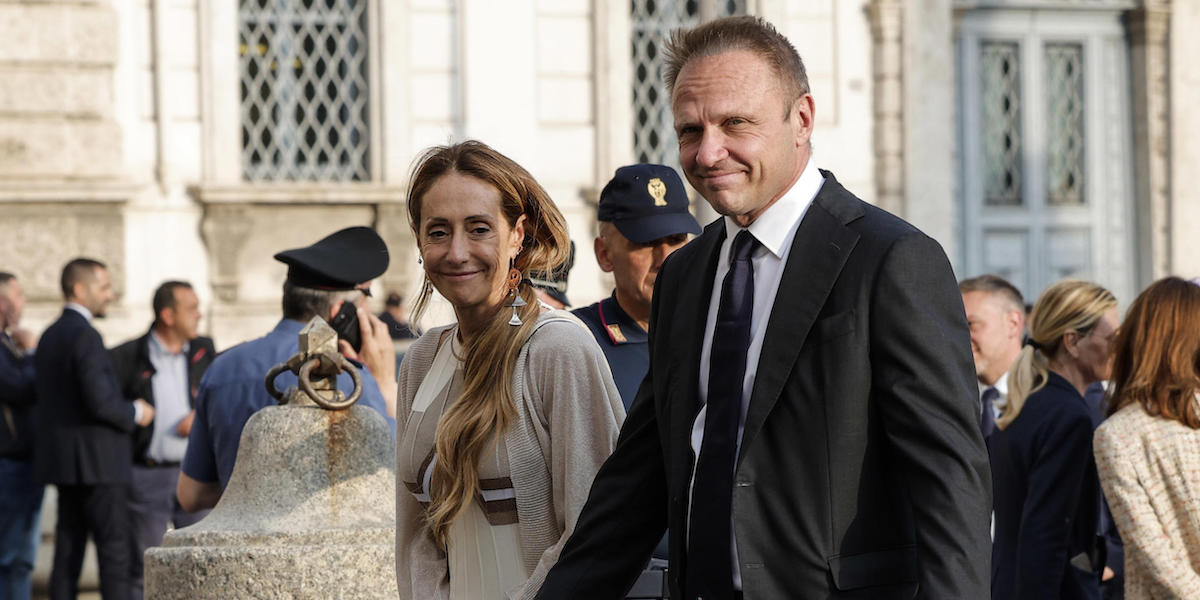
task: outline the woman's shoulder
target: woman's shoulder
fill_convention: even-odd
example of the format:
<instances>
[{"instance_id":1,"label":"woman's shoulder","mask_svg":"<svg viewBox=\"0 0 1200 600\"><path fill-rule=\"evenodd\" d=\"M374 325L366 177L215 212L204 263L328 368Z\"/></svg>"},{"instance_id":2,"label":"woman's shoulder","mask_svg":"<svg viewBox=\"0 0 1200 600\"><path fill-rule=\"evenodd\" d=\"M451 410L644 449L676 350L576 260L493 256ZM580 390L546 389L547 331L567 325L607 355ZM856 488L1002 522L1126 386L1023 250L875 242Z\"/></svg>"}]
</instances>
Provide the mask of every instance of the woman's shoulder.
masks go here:
<instances>
[{"instance_id":1,"label":"woman's shoulder","mask_svg":"<svg viewBox=\"0 0 1200 600\"><path fill-rule=\"evenodd\" d=\"M1052 381L1045 386L1028 396L1022 409L1020 417L1033 417L1025 422L1032 424L1036 423L1065 424L1077 422L1082 423L1086 422L1090 428L1093 418L1091 410L1084 399L1072 388L1068 389Z\"/></svg>"},{"instance_id":2,"label":"woman's shoulder","mask_svg":"<svg viewBox=\"0 0 1200 600\"><path fill-rule=\"evenodd\" d=\"M538 318L538 326L527 342L530 352L553 351L568 351L580 349L582 343L589 341L595 342L591 332L581 320L569 311L553 309L541 313Z\"/></svg>"}]
</instances>

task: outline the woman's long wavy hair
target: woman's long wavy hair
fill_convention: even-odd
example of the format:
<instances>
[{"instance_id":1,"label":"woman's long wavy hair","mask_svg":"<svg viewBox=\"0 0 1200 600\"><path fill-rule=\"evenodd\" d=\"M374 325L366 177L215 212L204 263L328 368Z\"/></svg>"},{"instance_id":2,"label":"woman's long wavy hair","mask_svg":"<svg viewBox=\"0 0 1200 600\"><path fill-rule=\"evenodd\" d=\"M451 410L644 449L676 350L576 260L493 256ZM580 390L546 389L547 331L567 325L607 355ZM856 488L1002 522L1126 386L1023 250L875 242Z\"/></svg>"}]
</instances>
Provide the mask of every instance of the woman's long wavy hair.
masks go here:
<instances>
[{"instance_id":1,"label":"woman's long wavy hair","mask_svg":"<svg viewBox=\"0 0 1200 600\"><path fill-rule=\"evenodd\" d=\"M1197 394L1200 390L1200 286L1177 277L1167 277L1156 282L1143 291L1132 304L1115 341L1112 379L1110 389L1109 415L1132 403L1139 403L1148 414L1177 421L1193 429L1200 429L1200 416L1197 405Z\"/></svg>"},{"instance_id":2,"label":"woman's long wavy hair","mask_svg":"<svg viewBox=\"0 0 1200 600\"><path fill-rule=\"evenodd\" d=\"M1065 280L1052 285L1043 292L1034 305L1030 318L1030 337L1033 343L1024 346L1009 372L1007 402L995 425L1003 430L1018 417L1028 396L1045 386L1049 377L1048 358L1054 356L1062 345L1064 335L1069 331L1075 331L1083 337L1094 328L1104 314L1118 305L1112 293L1097 284L1075 280Z\"/></svg>"},{"instance_id":3,"label":"woman's long wavy hair","mask_svg":"<svg viewBox=\"0 0 1200 600\"><path fill-rule=\"evenodd\" d=\"M445 548L452 522L461 515L478 492L478 460L490 441L498 437L517 415L511 389L515 363L524 342L531 333L540 309L534 290L524 280L517 289L527 304L517 310L523 323L519 328L507 324L510 314L507 306L497 307L497 314L484 330L465 342L463 393L449 405L437 428L435 446L437 460L433 473L427 517L435 539ZM444 174L457 173L488 183L500 192L502 215L512 228L521 216L525 215L525 236L514 264L524 275L532 269L549 272L567 259L569 242L565 219L546 192L523 167L480 141L470 141L430 148L416 160L407 195L410 226L420 245L422 204L425 195ZM427 279L412 311L417 319L427 306L433 290Z\"/></svg>"}]
</instances>

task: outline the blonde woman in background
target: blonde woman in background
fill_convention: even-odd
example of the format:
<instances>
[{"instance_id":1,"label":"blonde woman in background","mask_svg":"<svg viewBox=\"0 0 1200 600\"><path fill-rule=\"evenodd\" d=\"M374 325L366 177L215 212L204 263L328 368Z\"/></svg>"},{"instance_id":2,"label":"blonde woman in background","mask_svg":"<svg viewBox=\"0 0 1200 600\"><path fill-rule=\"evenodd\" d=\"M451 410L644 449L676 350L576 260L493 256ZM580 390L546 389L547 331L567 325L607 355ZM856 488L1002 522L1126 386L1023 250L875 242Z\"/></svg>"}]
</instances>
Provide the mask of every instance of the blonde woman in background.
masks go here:
<instances>
[{"instance_id":1,"label":"blonde woman in background","mask_svg":"<svg viewBox=\"0 0 1200 600\"><path fill-rule=\"evenodd\" d=\"M411 178L408 211L427 281L414 309L419 314L435 288L453 307L458 323L430 330L411 346L402 365L398 385L396 570L401 597L420 600L533 598L571 531L596 473L615 445L624 410L604 356L588 330L572 314L540 305L525 276L530 270L550 272L567 258L569 244L564 219L542 187L519 165L481 142L469 141L428 150L419 160Z\"/></svg>"},{"instance_id":2,"label":"blonde woman in background","mask_svg":"<svg viewBox=\"0 0 1200 600\"><path fill-rule=\"evenodd\" d=\"M1009 397L989 441L995 516L992 575L993 600L1098 599L1103 542L1097 539L1101 495L1091 445L1097 417L1083 397L1089 384L1109 377L1111 342L1118 326L1117 301L1110 292L1095 284L1079 281L1062 281L1045 290L1034 305L1030 320L1031 342L1022 351L1009 373Z\"/></svg>"},{"instance_id":3,"label":"blonde woman in background","mask_svg":"<svg viewBox=\"0 0 1200 600\"><path fill-rule=\"evenodd\" d=\"M1100 479L1125 547L1125 600L1200 599L1200 286L1173 276L1153 283L1136 299L1115 342L1109 418L1096 430L1094 445Z\"/></svg>"}]
</instances>

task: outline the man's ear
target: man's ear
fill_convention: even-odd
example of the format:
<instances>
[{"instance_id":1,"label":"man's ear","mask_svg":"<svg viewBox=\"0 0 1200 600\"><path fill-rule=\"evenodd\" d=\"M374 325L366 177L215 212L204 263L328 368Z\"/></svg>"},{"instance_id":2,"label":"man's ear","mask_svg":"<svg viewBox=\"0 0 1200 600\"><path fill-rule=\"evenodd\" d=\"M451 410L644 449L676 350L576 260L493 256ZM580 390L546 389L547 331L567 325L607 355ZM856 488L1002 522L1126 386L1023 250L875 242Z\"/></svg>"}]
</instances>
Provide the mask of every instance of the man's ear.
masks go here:
<instances>
[{"instance_id":1,"label":"man's ear","mask_svg":"<svg viewBox=\"0 0 1200 600\"><path fill-rule=\"evenodd\" d=\"M612 272L614 268L611 258L609 255L608 242L604 237L597 236L594 241L594 251L597 262L603 272Z\"/></svg>"}]
</instances>

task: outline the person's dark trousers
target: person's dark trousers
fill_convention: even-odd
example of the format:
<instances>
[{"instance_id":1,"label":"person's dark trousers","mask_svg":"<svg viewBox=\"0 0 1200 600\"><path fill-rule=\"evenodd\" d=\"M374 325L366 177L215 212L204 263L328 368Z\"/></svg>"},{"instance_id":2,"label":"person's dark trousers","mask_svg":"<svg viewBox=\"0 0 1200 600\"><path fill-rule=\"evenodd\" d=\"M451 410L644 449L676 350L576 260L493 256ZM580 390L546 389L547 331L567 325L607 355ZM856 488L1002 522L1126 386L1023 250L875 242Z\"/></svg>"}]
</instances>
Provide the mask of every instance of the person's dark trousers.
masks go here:
<instances>
[{"instance_id":1,"label":"person's dark trousers","mask_svg":"<svg viewBox=\"0 0 1200 600\"><path fill-rule=\"evenodd\" d=\"M128 484L70 485L58 484L58 520L56 528L54 553L50 584L50 600L74 600L78 592L78 582L89 532L96 546L99 571L101 596L103 600L128 600L130 596L129 561L132 540L128 504Z\"/></svg>"},{"instance_id":2,"label":"person's dark trousers","mask_svg":"<svg viewBox=\"0 0 1200 600\"><path fill-rule=\"evenodd\" d=\"M32 576L39 539L40 516L44 487L34 481L33 466L30 461L0 458L0 600L30 600L32 590Z\"/></svg>"},{"instance_id":3,"label":"person's dark trousers","mask_svg":"<svg viewBox=\"0 0 1200 600\"><path fill-rule=\"evenodd\" d=\"M131 598L139 600L143 599L143 564L145 551L149 548L160 546L169 525L173 524L176 529L194 524L208 514L208 510L190 513L183 510L176 497L176 490L180 469L178 465L148 466L135 465L132 470L132 483L130 487L128 504L133 535L133 544L130 562Z\"/></svg>"}]
</instances>

